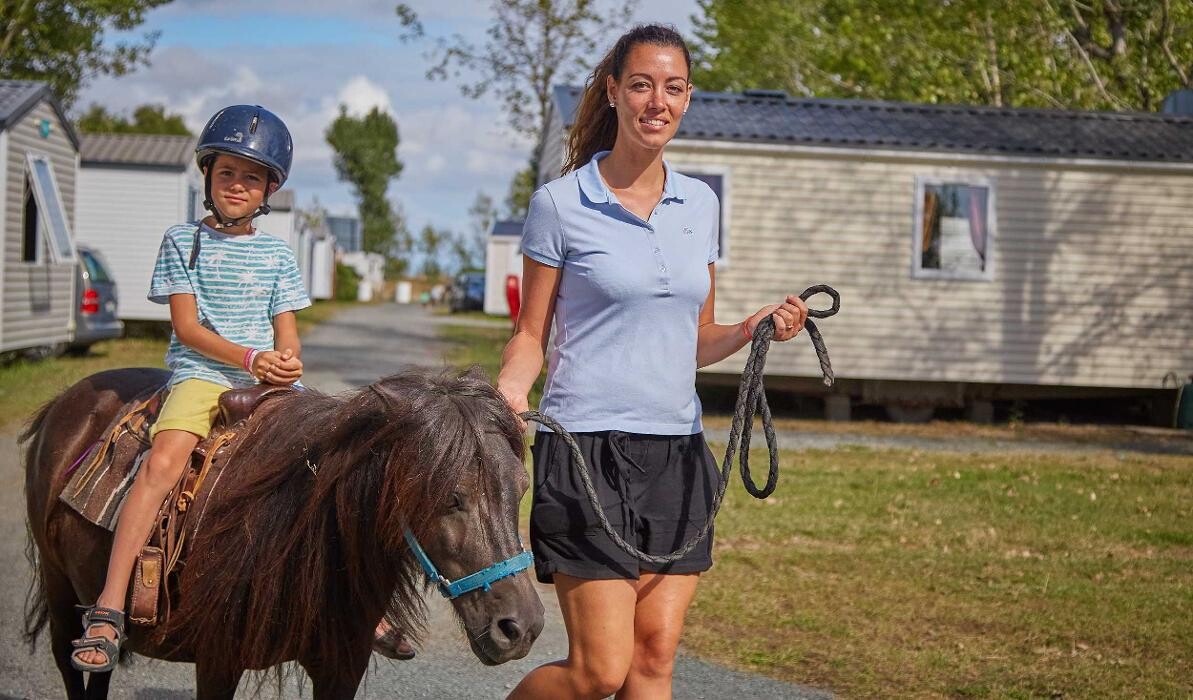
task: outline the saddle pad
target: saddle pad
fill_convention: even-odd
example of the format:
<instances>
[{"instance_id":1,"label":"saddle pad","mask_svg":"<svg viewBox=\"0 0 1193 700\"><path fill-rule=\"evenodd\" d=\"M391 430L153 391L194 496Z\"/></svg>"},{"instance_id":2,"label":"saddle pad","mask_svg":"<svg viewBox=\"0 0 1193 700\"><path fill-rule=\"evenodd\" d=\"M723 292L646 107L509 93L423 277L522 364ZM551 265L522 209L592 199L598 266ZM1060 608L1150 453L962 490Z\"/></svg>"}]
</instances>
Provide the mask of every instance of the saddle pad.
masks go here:
<instances>
[{"instance_id":1,"label":"saddle pad","mask_svg":"<svg viewBox=\"0 0 1193 700\"><path fill-rule=\"evenodd\" d=\"M160 388L134 398L121 409L97 442L88 450L72 473L60 499L90 522L110 531L114 530L119 511L150 446L149 431L162 405L167 389Z\"/></svg>"}]
</instances>

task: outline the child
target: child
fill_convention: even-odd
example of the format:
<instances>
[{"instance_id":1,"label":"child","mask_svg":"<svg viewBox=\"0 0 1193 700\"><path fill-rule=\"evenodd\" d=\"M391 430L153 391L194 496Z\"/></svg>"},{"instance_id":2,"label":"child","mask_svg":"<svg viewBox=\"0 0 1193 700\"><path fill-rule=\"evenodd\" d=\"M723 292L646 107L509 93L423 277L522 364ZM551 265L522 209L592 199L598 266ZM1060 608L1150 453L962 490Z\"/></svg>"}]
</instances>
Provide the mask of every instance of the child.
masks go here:
<instances>
[{"instance_id":1,"label":"child","mask_svg":"<svg viewBox=\"0 0 1193 700\"><path fill-rule=\"evenodd\" d=\"M203 220L170 227L162 241L151 282L149 300L169 305L173 332L165 360L171 372L170 392L150 433L152 445L120 513L105 583L95 605L83 613L84 637L73 642L72 665L80 671L103 672L114 669L124 635L124 608L133 565L150 532L159 508L187 465L195 445L208 434L222 392L260 382L288 386L301 378L303 368L294 312L310 305L293 253L283 240L257 232L252 219L269 213L268 197L286 182L292 158L292 139L286 126L276 115L256 105L234 105L217 112L205 126L196 149L196 160L205 178L205 207L212 213Z\"/></svg>"}]
</instances>

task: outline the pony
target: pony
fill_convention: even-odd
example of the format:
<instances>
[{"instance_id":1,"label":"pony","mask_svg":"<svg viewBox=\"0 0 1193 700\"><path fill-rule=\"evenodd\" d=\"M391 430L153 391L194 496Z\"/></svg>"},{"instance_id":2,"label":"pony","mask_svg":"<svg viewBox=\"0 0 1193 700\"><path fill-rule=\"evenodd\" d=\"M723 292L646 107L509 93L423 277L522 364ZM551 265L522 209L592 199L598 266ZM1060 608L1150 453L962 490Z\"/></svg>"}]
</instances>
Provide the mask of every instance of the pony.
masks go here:
<instances>
[{"instance_id":1,"label":"pony","mask_svg":"<svg viewBox=\"0 0 1193 700\"><path fill-rule=\"evenodd\" d=\"M295 661L310 675L315 699L352 697L366 670L377 624L382 619L418 639L424 628L426 579L407 539L408 531L443 576L454 580L523 551L518 531L518 505L530 482L523 462L524 444L517 418L479 370L435 373L413 370L386 377L354 393L331 397L308 389L273 399L250 417L223 470L207 483L192 505L203 514L176 582L176 606L166 622L152 628L131 627L123 650L161 659L195 662L198 698L231 699L244 672L275 668L279 681ZM27 596L24 635L31 648L48 625L53 655L70 699L106 698L111 673L94 674L87 680L69 664L70 642L82 632L75 605L94 602L102 585L112 537L58 500L73 460L95 442L128 400L164 383L169 375L160 369L119 369L91 375L65 390L35 413L19 440L28 446L24 457L30 560L36 572ZM475 656L487 665L525 657L543 625L543 607L525 570L451 600Z\"/></svg>"}]
</instances>

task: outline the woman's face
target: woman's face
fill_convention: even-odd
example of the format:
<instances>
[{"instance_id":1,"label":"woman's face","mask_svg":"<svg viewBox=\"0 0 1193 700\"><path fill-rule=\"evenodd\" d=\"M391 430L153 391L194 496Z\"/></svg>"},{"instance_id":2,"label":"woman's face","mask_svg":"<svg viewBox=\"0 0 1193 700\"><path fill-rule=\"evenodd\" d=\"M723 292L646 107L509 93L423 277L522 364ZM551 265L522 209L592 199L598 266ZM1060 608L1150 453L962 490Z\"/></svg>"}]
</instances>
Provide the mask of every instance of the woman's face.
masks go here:
<instances>
[{"instance_id":1,"label":"woman's face","mask_svg":"<svg viewBox=\"0 0 1193 700\"><path fill-rule=\"evenodd\" d=\"M618 120L618 141L628 140L628 144L649 150L661 150L675 135L684 112L689 104L692 87L689 81L689 73L683 52L679 48L649 44L637 44L631 48L619 80L608 77L607 90L609 101L615 104Z\"/></svg>"}]
</instances>

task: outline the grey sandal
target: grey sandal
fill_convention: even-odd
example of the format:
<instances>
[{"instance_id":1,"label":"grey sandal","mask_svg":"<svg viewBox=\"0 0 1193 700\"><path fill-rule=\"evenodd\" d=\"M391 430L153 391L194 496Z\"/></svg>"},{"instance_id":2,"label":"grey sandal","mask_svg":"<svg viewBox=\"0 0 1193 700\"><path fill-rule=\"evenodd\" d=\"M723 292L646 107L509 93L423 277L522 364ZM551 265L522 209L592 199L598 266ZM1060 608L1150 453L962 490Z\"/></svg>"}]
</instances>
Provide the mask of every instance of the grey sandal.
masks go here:
<instances>
[{"instance_id":1,"label":"grey sandal","mask_svg":"<svg viewBox=\"0 0 1193 700\"><path fill-rule=\"evenodd\" d=\"M119 661L119 650L125 636L125 615L122 611L96 606L77 606L82 613L82 621L84 629L84 637L71 642L74 649L71 653L70 659L72 667L82 672L101 673L113 670ZM95 624L107 624L117 633L114 641L102 636L88 636L87 631ZM106 655L107 659L104 663L97 664L83 662L78 657L79 652L94 649Z\"/></svg>"}]
</instances>

